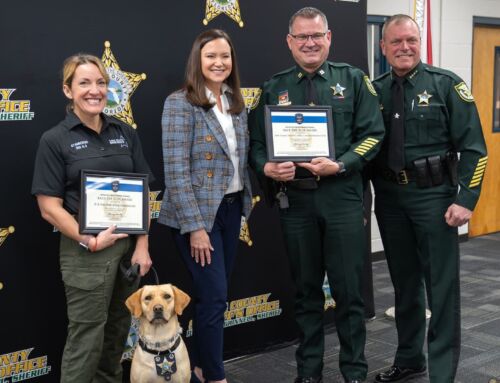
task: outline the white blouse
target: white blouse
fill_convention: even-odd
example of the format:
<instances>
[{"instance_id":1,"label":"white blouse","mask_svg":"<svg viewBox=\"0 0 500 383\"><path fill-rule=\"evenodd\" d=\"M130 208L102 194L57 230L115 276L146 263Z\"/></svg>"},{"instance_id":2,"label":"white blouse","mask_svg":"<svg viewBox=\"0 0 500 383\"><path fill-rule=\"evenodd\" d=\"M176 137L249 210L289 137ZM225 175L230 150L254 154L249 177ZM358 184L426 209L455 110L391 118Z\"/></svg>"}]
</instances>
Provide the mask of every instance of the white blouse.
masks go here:
<instances>
[{"instance_id":1,"label":"white blouse","mask_svg":"<svg viewBox=\"0 0 500 383\"><path fill-rule=\"evenodd\" d=\"M231 92L231 89L225 84L223 84L220 98L222 106L222 113L218 108L216 102L216 98L212 91L205 87L208 100L214 103L213 110L224 132L229 149L230 154L230 158L234 168L234 174L232 179L229 184L229 186L225 193L228 194L240 191L243 189L243 182L239 173L239 157L237 149L237 142L235 130L234 128L231 114L227 112L229 108L229 103L225 92Z\"/></svg>"}]
</instances>

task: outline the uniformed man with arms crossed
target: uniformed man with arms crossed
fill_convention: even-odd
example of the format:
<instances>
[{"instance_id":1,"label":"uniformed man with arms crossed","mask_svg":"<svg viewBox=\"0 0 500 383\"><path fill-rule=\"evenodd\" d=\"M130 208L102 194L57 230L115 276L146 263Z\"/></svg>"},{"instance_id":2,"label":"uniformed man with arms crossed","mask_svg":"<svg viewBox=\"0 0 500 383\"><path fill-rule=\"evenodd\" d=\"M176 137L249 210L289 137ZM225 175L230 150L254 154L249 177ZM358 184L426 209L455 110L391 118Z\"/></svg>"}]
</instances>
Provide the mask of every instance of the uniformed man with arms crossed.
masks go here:
<instances>
[{"instance_id":1,"label":"uniformed man with arms crossed","mask_svg":"<svg viewBox=\"0 0 500 383\"><path fill-rule=\"evenodd\" d=\"M287 43L297 65L274 76L263 85L259 105L250 116L251 146L250 163L262 180L272 182L280 192L280 218L294 281L296 286L295 315L300 331L300 344L296 353L298 376L295 383L322 383L324 343L323 319L324 315L324 296L322 285L326 272L337 307L335 311L336 327L340 343L340 369L346 383L364 382L367 372L367 365L364 354L365 336L364 311L361 293L361 276L365 253L365 237L363 223L363 193L361 169L378 151L385 132L376 93L368 77L361 71L347 64L327 62L332 37L325 15L317 9L308 7L297 11L290 19ZM309 163L268 162L264 124L264 106L266 105L327 105L332 107L336 160L320 157L312 159Z\"/></svg>"},{"instance_id":2,"label":"uniformed man with arms crossed","mask_svg":"<svg viewBox=\"0 0 500 383\"><path fill-rule=\"evenodd\" d=\"M427 334L429 375L430 383L454 382L460 350L460 308L458 227L468 222L478 199L487 159L485 143L477 110L472 95L463 81L451 72L424 64L420 60L420 36L418 27L413 19L405 15L394 15L386 21L382 33L381 48L393 70L374 81L381 103L387 134L381 151L374 162L375 210L395 292L395 307L398 347L392 368L376 376L375 382L400 382L426 373L426 362L423 350L426 324L425 313L425 288L429 307L432 313Z\"/></svg>"}]
</instances>

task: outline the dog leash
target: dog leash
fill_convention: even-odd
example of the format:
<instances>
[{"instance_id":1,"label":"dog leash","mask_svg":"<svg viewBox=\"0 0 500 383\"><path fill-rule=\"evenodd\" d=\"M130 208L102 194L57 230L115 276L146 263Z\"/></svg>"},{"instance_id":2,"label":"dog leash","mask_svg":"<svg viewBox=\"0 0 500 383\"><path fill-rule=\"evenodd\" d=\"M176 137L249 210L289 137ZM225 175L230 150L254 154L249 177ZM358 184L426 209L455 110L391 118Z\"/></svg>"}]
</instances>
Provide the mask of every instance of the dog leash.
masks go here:
<instances>
[{"instance_id":1,"label":"dog leash","mask_svg":"<svg viewBox=\"0 0 500 383\"><path fill-rule=\"evenodd\" d=\"M127 268L123 263L120 263L120 267L123 276L128 282L131 285L135 282L137 278L140 278L139 268L139 264L134 264ZM154 274L154 280L155 278L156 285L160 285L158 275L156 269L152 266L151 265L150 270L151 271L152 270Z\"/></svg>"},{"instance_id":2,"label":"dog leash","mask_svg":"<svg viewBox=\"0 0 500 383\"><path fill-rule=\"evenodd\" d=\"M151 270L155 273L154 274L156 285L160 285L158 275L156 269L152 266L151 265L150 270Z\"/></svg>"}]
</instances>

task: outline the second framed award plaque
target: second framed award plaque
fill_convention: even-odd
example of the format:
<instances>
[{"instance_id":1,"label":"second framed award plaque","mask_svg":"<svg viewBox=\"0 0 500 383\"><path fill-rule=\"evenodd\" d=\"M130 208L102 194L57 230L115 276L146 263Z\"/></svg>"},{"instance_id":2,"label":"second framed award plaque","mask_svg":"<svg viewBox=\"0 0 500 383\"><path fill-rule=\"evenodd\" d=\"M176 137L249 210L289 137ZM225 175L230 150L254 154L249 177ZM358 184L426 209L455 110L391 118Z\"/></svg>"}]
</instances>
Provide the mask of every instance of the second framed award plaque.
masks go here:
<instances>
[{"instance_id":1,"label":"second framed award plaque","mask_svg":"<svg viewBox=\"0 0 500 383\"><path fill-rule=\"evenodd\" d=\"M148 200L148 174L110 172L87 170L81 170L81 202L79 216L79 229L82 234L98 233L113 225L117 226L115 233L144 234L148 232L149 217Z\"/></svg>"},{"instance_id":2,"label":"second framed award plaque","mask_svg":"<svg viewBox=\"0 0 500 383\"><path fill-rule=\"evenodd\" d=\"M266 105L265 114L265 123L268 160L272 162L283 162L287 161L302 162L309 162L312 158L319 157L335 158L334 143L334 134L331 107L327 106L288 106Z\"/></svg>"}]
</instances>

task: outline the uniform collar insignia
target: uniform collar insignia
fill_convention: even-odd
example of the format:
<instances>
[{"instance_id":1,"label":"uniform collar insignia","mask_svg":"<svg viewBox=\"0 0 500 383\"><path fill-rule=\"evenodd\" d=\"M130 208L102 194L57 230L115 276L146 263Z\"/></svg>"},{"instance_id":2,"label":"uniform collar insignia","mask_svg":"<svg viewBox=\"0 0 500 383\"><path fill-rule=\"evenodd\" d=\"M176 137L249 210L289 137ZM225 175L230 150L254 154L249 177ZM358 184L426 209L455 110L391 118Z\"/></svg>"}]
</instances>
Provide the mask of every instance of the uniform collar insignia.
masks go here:
<instances>
[{"instance_id":1,"label":"uniform collar insignia","mask_svg":"<svg viewBox=\"0 0 500 383\"><path fill-rule=\"evenodd\" d=\"M429 105L429 101L431 97L433 97L430 93L429 95L425 89L424 92L417 95L419 99L419 105Z\"/></svg>"},{"instance_id":2,"label":"uniform collar insignia","mask_svg":"<svg viewBox=\"0 0 500 383\"><path fill-rule=\"evenodd\" d=\"M338 82L335 86L331 86L330 88L332 89L333 93L334 96L338 96L339 98L343 98L344 96L343 91L347 89L346 88L341 86Z\"/></svg>"}]
</instances>

